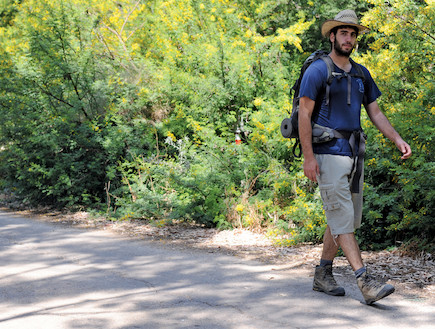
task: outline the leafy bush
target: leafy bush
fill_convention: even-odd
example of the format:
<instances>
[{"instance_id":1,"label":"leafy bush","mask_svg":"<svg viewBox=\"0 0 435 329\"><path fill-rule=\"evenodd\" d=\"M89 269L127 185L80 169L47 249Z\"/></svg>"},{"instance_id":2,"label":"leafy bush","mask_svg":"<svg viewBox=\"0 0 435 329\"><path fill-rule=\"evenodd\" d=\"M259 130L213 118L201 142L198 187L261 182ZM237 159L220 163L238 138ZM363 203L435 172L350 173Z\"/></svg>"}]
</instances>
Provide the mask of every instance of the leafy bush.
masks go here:
<instances>
[{"instance_id":1,"label":"leafy bush","mask_svg":"<svg viewBox=\"0 0 435 329\"><path fill-rule=\"evenodd\" d=\"M412 1L395 1L389 6L385 4L379 5L378 1L369 1L378 6L367 13L364 23L375 27L380 31L371 33L374 40L371 46L373 51L364 55L362 59L371 70L384 94L381 98L381 106L397 130L410 145L413 151L412 157L404 162L400 158L400 153L392 143L386 140L371 126L366 123L366 129L370 135L366 159L367 172L364 215L365 219L360 235L363 243L368 248L381 248L413 240L417 240L422 248L434 249L433 238L435 230L434 215L434 175L435 164L433 158L435 151L433 144L434 124L434 109L435 93L433 75L433 60L435 53L433 38L424 27L431 22L435 14L433 4L419 5Z\"/></svg>"},{"instance_id":2,"label":"leafy bush","mask_svg":"<svg viewBox=\"0 0 435 329\"><path fill-rule=\"evenodd\" d=\"M280 136L280 123L290 110L290 89L304 59L318 47L329 48L328 42L319 38L319 22L333 16L344 6L345 1L207 1L175 0L141 1L27 0L1 3L0 18L0 185L36 203L96 208L116 219L143 218L165 223L174 219L192 221L208 226L241 227L265 231L283 245L320 241L326 226L318 190L302 175L301 162L292 155L293 142ZM432 1L346 1L357 9L372 32L361 40L357 60L369 68L383 93L379 104L414 151L412 159L403 162L394 146L365 120L364 125L370 137L367 153L364 221L358 237L365 248L378 248L413 239L429 242L434 233L433 214L433 117L434 112L433 63L434 49L431 31L424 29L435 19ZM242 144L235 145L235 135L239 128Z\"/></svg>"}]
</instances>

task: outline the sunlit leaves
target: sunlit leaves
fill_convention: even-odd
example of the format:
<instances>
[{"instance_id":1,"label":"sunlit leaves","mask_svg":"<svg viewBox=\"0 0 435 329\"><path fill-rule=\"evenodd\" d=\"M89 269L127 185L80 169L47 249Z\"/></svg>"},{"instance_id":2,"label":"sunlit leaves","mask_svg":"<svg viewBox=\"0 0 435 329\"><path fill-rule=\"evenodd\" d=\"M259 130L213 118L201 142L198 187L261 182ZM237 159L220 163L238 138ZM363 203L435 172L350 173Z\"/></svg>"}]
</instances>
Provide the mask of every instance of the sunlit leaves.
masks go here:
<instances>
[{"instance_id":1,"label":"sunlit leaves","mask_svg":"<svg viewBox=\"0 0 435 329\"><path fill-rule=\"evenodd\" d=\"M291 154L292 143L280 135L279 124L291 108L290 90L301 64L308 54L323 45L326 51L329 45L319 34L320 24L347 6L355 9L363 24L371 28L371 33L361 37L355 59L368 67L384 95L378 101L397 129L419 155L403 164L394 146L364 119L364 127L369 134L367 173L368 208L364 214L379 236L404 234L406 229L427 236L430 229L418 230L418 223L428 223L433 213L427 205L433 203L432 182L434 91L433 82L434 34L434 2L404 0L326 1L286 0L70 0L0 1L0 118L1 178L34 200L44 199L59 204L91 204L106 199L108 213L123 218L154 216L161 222L173 217L224 226L244 225L256 228L269 225L288 235L287 244L320 239L325 225L319 197L314 185L304 178L300 164ZM239 129L244 143L236 146L234 140ZM371 226L364 233L369 241L375 236Z\"/></svg>"}]
</instances>

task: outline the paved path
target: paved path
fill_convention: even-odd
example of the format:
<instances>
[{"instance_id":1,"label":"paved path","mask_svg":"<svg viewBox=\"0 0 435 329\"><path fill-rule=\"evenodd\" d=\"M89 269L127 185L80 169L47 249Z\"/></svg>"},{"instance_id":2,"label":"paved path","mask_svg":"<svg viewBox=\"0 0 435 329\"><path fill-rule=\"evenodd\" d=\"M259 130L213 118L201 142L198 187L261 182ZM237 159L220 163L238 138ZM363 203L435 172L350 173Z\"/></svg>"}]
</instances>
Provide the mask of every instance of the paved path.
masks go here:
<instances>
[{"instance_id":1,"label":"paved path","mask_svg":"<svg viewBox=\"0 0 435 329\"><path fill-rule=\"evenodd\" d=\"M299 270L277 267L221 254L198 250L187 249L159 243L123 239L107 232L72 228L21 217L8 213L0 212L0 328L5 329L122 328L266 328L435 328L435 306L425 299L407 299L394 294L372 306L361 304L362 297L353 284L345 286L347 293L346 297L332 297L311 290L312 278Z\"/></svg>"}]
</instances>

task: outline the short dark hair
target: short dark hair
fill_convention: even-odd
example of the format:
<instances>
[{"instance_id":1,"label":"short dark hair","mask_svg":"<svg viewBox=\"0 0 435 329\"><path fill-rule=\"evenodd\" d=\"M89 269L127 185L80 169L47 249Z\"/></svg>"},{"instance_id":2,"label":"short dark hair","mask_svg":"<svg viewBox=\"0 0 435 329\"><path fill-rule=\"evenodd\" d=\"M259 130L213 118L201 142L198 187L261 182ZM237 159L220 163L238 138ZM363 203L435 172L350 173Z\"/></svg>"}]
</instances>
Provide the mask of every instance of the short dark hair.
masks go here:
<instances>
[{"instance_id":1,"label":"short dark hair","mask_svg":"<svg viewBox=\"0 0 435 329\"><path fill-rule=\"evenodd\" d=\"M336 27L335 27L332 29L331 29L330 33L333 33L335 36L336 34L338 30L338 29L349 28L354 29L358 37L359 31L360 30L356 27L351 25L341 25Z\"/></svg>"}]
</instances>

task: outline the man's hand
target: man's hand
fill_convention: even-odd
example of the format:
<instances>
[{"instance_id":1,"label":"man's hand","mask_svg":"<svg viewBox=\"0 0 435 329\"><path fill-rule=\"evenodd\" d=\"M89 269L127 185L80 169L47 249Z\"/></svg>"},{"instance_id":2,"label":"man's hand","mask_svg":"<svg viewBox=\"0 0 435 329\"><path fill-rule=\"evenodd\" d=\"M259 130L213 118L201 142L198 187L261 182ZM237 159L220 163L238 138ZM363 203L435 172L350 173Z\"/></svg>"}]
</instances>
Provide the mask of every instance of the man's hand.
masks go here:
<instances>
[{"instance_id":1,"label":"man's hand","mask_svg":"<svg viewBox=\"0 0 435 329\"><path fill-rule=\"evenodd\" d=\"M320 173L319 166L316 159L313 157L309 159L305 158L303 166L305 176L314 182L317 182L317 175L321 174Z\"/></svg>"},{"instance_id":2,"label":"man's hand","mask_svg":"<svg viewBox=\"0 0 435 329\"><path fill-rule=\"evenodd\" d=\"M411 148L406 142L401 139L399 141L395 143L397 147L402 153L403 154L401 158L403 160L407 159L410 157L412 153Z\"/></svg>"}]
</instances>

